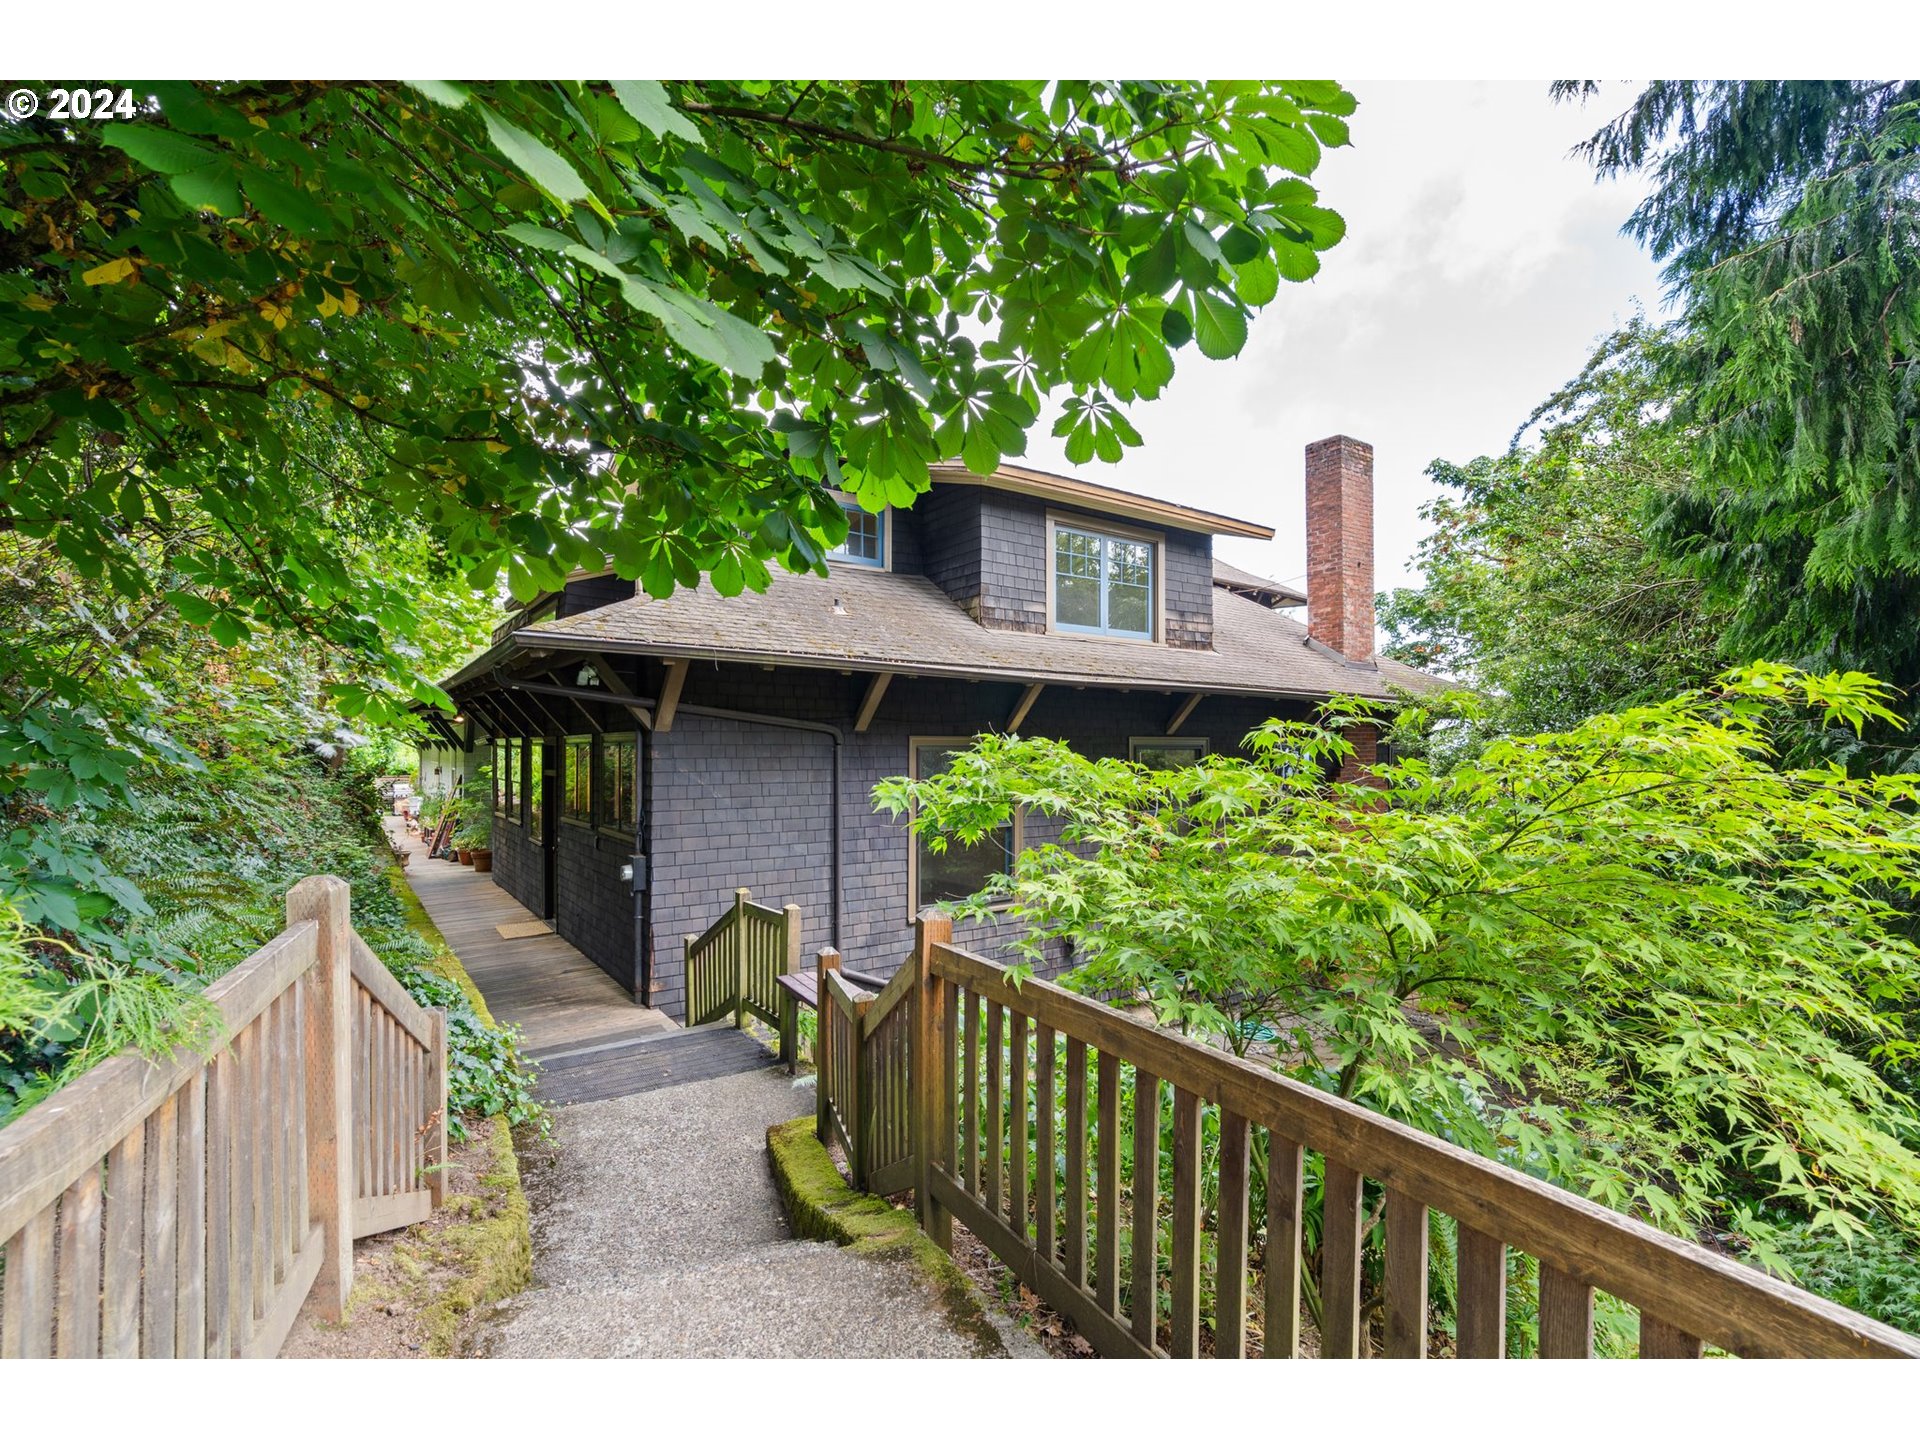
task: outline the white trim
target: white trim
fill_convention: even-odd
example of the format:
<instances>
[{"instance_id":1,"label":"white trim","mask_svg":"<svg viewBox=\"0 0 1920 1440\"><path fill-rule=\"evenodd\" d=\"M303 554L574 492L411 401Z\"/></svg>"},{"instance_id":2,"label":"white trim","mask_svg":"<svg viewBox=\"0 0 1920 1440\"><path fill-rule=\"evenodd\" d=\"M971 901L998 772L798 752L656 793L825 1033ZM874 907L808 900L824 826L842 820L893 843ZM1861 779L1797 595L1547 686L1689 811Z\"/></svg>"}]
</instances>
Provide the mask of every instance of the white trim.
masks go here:
<instances>
[{"instance_id":1,"label":"white trim","mask_svg":"<svg viewBox=\"0 0 1920 1440\"><path fill-rule=\"evenodd\" d=\"M1049 510L1046 515L1045 558L1046 622L1048 633L1133 644L1161 644L1165 636L1165 574L1166 545L1164 533L1112 524L1105 520ZM1149 633L1144 635L1080 627L1063 627L1057 617L1057 532L1063 528L1083 535L1143 542L1150 546Z\"/></svg>"}]
</instances>

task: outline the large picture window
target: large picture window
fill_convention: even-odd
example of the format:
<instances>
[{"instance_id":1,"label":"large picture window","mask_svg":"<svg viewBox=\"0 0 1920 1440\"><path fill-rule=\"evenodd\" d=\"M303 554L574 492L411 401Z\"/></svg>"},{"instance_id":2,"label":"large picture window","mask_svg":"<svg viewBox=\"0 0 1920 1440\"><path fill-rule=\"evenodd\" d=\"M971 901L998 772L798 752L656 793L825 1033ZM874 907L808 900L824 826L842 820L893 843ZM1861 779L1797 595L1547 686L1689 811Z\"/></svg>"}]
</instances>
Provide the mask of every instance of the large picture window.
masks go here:
<instances>
[{"instance_id":1,"label":"large picture window","mask_svg":"<svg viewBox=\"0 0 1920 1440\"><path fill-rule=\"evenodd\" d=\"M934 853L923 837L914 837L914 913L928 906L966 898L981 890L992 875L1011 871L1018 844L1017 822L1010 822L969 847L950 842L942 853ZM913 742L912 773L917 780L938 776L970 742L963 740L929 740Z\"/></svg>"},{"instance_id":2,"label":"large picture window","mask_svg":"<svg viewBox=\"0 0 1920 1440\"><path fill-rule=\"evenodd\" d=\"M1053 611L1056 630L1151 639L1154 633L1155 597L1155 545L1151 540L1103 533L1057 523L1053 529Z\"/></svg>"},{"instance_id":3,"label":"large picture window","mask_svg":"<svg viewBox=\"0 0 1920 1440\"><path fill-rule=\"evenodd\" d=\"M602 828L630 832L635 828L636 802L637 747L634 734L602 736L597 790L598 822Z\"/></svg>"},{"instance_id":4,"label":"large picture window","mask_svg":"<svg viewBox=\"0 0 1920 1440\"><path fill-rule=\"evenodd\" d=\"M510 737L505 741L504 776L504 816L512 823L522 823L523 818L521 809L522 765L522 741L516 737Z\"/></svg>"},{"instance_id":5,"label":"large picture window","mask_svg":"<svg viewBox=\"0 0 1920 1440\"><path fill-rule=\"evenodd\" d=\"M869 513L856 500L842 499L842 508L847 518L848 529L845 541L830 553L830 557L884 570L887 564L886 544L889 512Z\"/></svg>"},{"instance_id":6,"label":"large picture window","mask_svg":"<svg viewBox=\"0 0 1920 1440\"><path fill-rule=\"evenodd\" d=\"M590 736L570 736L563 742L561 781L562 788L561 817L563 821L586 825L592 825L592 740Z\"/></svg>"}]
</instances>

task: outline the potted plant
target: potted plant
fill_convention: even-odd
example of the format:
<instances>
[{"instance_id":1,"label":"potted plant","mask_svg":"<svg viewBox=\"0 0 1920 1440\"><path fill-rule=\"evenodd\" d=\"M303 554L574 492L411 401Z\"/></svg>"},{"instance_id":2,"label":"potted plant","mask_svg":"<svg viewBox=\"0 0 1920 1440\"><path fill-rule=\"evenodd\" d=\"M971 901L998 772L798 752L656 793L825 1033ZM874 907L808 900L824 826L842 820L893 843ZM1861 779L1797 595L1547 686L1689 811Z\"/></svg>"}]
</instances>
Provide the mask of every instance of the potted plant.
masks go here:
<instances>
[{"instance_id":1,"label":"potted plant","mask_svg":"<svg viewBox=\"0 0 1920 1440\"><path fill-rule=\"evenodd\" d=\"M487 806L483 802L467 821L463 833L467 842L472 865L477 873L491 872L493 853L490 848L491 828L491 815Z\"/></svg>"}]
</instances>

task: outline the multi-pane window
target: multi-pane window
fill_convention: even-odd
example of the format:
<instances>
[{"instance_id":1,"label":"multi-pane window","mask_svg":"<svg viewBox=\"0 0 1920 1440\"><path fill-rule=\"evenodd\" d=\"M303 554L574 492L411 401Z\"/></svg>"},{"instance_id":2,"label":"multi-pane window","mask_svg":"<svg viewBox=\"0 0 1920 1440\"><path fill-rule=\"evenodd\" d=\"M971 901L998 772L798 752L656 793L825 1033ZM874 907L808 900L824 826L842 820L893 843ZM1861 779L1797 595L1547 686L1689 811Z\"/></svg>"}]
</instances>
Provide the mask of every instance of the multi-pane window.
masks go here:
<instances>
[{"instance_id":1,"label":"multi-pane window","mask_svg":"<svg viewBox=\"0 0 1920 1440\"><path fill-rule=\"evenodd\" d=\"M1208 753L1208 740L1198 737L1135 737L1130 740L1130 760L1154 770L1174 769L1194 765Z\"/></svg>"},{"instance_id":2,"label":"multi-pane window","mask_svg":"<svg viewBox=\"0 0 1920 1440\"><path fill-rule=\"evenodd\" d=\"M510 822L521 823L521 785L522 741L516 737L510 737L504 743L504 806L503 813Z\"/></svg>"},{"instance_id":3,"label":"multi-pane window","mask_svg":"<svg viewBox=\"0 0 1920 1440\"><path fill-rule=\"evenodd\" d=\"M1153 637L1154 595L1154 546L1151 541L1111 535L1060 525L1054 528L1054 623L1058 630L1146 638Z\"/></svg>"},{"instance_id":4,"label":"multi-pane window","mask_svg":"<svg viewBox=\"0 0 1920 1440\"><path fill-rule=\"evenodd\" d=\"M964 899L980 891L994 874L1011 872L1017 842L1014 823L1009 822L970 846L950 841L943 852L935 853L924 837L915 837L915 911L943 902ZM965 742L937 742L915 743L912 758L914 778L925 779L941 774L964 748Z\"/></svg>"},{"instance_id":5,"label":"multi-pane window","mask_svg":"<svg viewBox=\"0 0 1920 1440\"><path fill-rule=\"evenodd\" d=\"M629 831L634 829L636 813L635 801L637 748L634 734L602 736L597 794L599 808L598 823L602 828Z\"/></svg>"},{"instance_id":6,"label":"multi-pane window","mask_svg":"<svg viewBox=\"0 0 1920 1440\"><path fill-rule=\"evenodd\" d=\"M527 740L528 768L526 786L528 821L536 836L544 836L544 770L546 742L536 738Z\"/></svg>"},{"instance_id":7,"label":"multi-pane window","mask_svg":"<svg viewBox=\"0 0 1920 1440\"><path fill-rule=\"evenodd\" d=\"M592 824L592 740L590 736L570 736L563 743L561 780L562 788L561 816L563 820L583 824Z\"/></svg>"},{"instance_id":8,"label":"multi-pane window","mask_svg":"<svg viewBox=\"0 0 1920 1440\"><path fill-rule=\"evenodd\" d=\"M495 814L504 816L507 810L506 763L506 742L502 739L495 739L492 746L492 769L493 810Z\"/></svg>"},{"instance_id":9,"label":"multi-pane window","mask_svg":"<svg viewBox=\"0 0 1920 1440\"><path fill-rule=\"evenodd\" d=\"M854 501L843 501L842 506L847 518L848 529L845 541L830 553L832 557L876 568L886 567L886 512L870 513Z\"/></svg>"}]
</instances>

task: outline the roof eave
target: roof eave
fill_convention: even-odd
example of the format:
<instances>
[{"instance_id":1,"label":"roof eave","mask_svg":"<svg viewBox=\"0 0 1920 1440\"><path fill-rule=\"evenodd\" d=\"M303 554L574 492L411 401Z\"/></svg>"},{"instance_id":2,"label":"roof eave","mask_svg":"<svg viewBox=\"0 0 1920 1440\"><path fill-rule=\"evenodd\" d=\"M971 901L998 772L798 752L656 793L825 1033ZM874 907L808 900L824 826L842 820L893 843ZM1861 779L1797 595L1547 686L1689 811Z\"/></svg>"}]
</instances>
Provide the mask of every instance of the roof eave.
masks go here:
<instances>
[{"instance_id":1,"label":"roof eave","mask_svg":"<svg viewBox=\"0 0 1920 1440\"><path fill-rule=\"evenodd\" d=\"M979 680L1078 688L1154 691L1308 700L1326 699L1334 691L1277 686L1226 685L1161 678L1061 674L1057 671L1004 667L907 663L867 657L832 657L776 651L752 651L546 632L532 629L515 633L511 640L548 649L638 655L669 659L897 675L907 677Z\"/></svg>"},{"instance_id":2,"label":"roof eave","mask_svg":"<svg viewBox=\"0 0 1920 1440\"><path fill-rule=\"evenodd\" d=\"M1028 495L1140 521L1204 533L1262 540L1273 540L1276 531L1271 527L1067 477L1015 467L1003 467L990 476L982 477L960 465L940 464L930 467L933 478L940 483L970 485Z\"/></svg>"}]
</instances>

